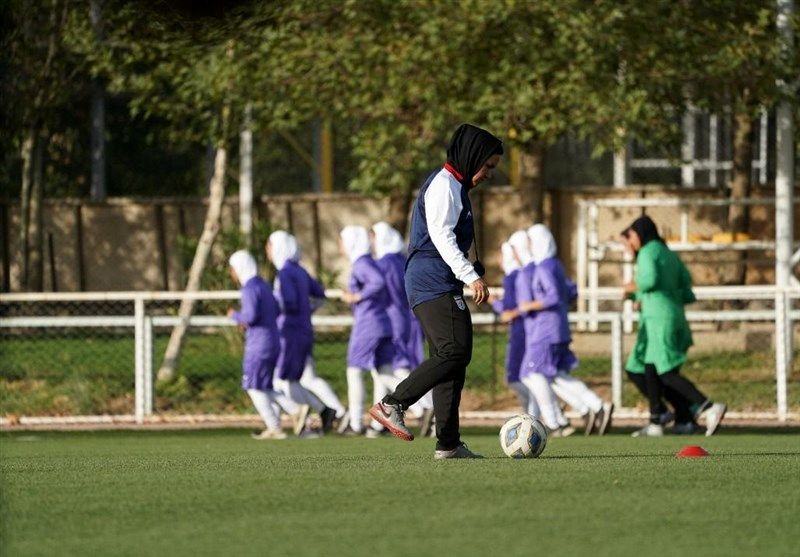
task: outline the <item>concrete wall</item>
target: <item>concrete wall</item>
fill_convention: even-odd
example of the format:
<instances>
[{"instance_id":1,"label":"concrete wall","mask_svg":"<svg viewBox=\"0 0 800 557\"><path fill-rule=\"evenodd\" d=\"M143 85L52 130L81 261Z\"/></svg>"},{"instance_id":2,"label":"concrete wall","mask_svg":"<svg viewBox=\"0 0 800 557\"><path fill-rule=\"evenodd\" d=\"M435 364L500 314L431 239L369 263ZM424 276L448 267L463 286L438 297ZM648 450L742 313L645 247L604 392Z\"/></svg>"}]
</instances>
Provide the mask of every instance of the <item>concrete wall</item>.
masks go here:
<instances>
[{"instance_id":1,"label":"concrete wall","mask_svg":"<svg viewBox=\"0 0 800 557\"><path fill-rule=\"evenodd\" d=\"M101 203L72 200L47 200L44 209L44 263L45 291L54 290L51 275L55 273L58 291L154 290L182 288L185 279L180 260L179 236L198 237L201 230L205 213L205 203L198 199L159 198L155 199L117 198ZM368 197L355 194L298 195L264 196L255 202L255 219L269 222L271 227L288 229L296 234L304 252L304 263L313 271L319 264L327 270L338 272L340 280L345 280L350 265L338 254L338 232L348 224L370 225L391 215L400 223L406 200ZM499 284L501 279L498 252L499 244L519 227L529 225L520 195L508 186L475 191L473 199L481 257L487 265L489 283ZM547 219L559 243L560 254L570 272L575 273L576 233L579 199L610 197L714 196L712 191L643 187L615 190L605 187L552 190L546 197ZM0 231L4 257L0 280L3 290L20 291L19 210L17 203L0 204ZM704 256L690 266L698 284L716 284L725 279L723 259L731 260L731 254ZM599 230L600 241L612 239L641 212L637 209L601 211ZM691 211L691 227L709 236L725 229L725 210L696 208ZM751 234L753 238L770 239L774 238L774 221L771 207L754 207L751 213ZM747 282L766 283L772 280L772 253L750 253L753 262ZM668 235L678 234L679 213L677 209L653 209L648 212ZM620 276L620 263L604 263L601 267L601 284L618 284ZM236 226L238 211L236 198L228 198L223 209L223 226ZM54 270L51 274L48 234L52 234ZM795 221L800 226L800 214L796 214ZM766 190L757 195L771 196Z\"/></svg>"}]
</instances>

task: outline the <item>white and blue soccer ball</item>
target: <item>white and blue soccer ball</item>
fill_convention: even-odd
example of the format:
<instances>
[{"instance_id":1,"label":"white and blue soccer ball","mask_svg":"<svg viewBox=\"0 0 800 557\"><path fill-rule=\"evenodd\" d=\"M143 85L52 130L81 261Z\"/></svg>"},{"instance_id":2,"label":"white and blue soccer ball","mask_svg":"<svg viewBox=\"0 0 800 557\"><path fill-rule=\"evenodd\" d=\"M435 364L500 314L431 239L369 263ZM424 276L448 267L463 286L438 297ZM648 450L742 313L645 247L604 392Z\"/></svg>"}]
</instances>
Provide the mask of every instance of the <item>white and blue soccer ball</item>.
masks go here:
<instances>
[{"instance_id":1,"label":"white and blue soccer ball","mask_svg":"<svg viewBox=\"0 0 800 557\"><path fill-rule=\"evenodd\" d=\"M541 421L527 414L521 414L513 417L506 421L502 427L499 435L501 447L504 453L511 458L538 458L543 451L547 442L547 429Z\"/></svg>"}]
</instances>

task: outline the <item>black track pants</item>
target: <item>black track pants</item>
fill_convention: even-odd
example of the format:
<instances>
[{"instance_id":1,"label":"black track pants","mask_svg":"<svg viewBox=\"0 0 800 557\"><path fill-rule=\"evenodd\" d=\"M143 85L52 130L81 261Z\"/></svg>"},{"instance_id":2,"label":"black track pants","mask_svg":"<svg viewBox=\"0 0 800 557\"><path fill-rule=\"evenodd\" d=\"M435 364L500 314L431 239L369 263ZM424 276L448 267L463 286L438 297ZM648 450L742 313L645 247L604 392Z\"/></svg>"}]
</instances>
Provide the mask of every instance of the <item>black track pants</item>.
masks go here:
<instances>
[{"instance_id":1,"label":"black track pants","mask_svg":"<svg viewBox=\"0 0 800 557\"><path fill-rule=\"evenodd\" d=\"M460 443L459 424L459 408L466 372L472 353L472 325L470 312L461 294L451 293L430 301L421 303L413 309L420 322L428 343L430 356L403 381L398 385L394 393L384 398L386 402L399 403L406 409L432 389L438 449L453 449Z\"/></svg>"}]
</instances>

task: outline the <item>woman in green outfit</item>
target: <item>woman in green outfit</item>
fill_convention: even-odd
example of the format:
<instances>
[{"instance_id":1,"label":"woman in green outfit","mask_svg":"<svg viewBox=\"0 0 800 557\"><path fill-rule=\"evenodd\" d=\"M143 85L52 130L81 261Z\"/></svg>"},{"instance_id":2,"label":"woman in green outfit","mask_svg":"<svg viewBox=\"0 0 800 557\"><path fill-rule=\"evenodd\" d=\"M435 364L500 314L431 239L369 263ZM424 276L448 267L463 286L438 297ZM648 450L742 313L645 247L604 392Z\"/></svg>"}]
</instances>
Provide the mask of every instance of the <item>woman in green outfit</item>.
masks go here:
<instances>
[{"instance_id":1,"label":"woman in green outfit","mask_svg":"<svg viewBox=\"0 0 800 557\"><path fill-rule=\"evenodd\" d=\"M647 397L650 405L650 423L633 435L640 436L662 436L665 410L661 397L666 396L676 408L677 425L690 429L696 419L702 416L706 419L706 435L710 436L716 431L725 414L726 404L712 402L690 381L680 374L680 368L686 361L686 353L693 343L691 331L685 316L684 305L695 301L690 274L678 256L668 248L659 235L655 224L648 216L642 216L634 221L622 234L628 249L635 255L637 266L634 282L624 285L625 298L632 298L640 306L640 319L636 344L626 363L626 372Z\"/></svg>"}]
</instances>

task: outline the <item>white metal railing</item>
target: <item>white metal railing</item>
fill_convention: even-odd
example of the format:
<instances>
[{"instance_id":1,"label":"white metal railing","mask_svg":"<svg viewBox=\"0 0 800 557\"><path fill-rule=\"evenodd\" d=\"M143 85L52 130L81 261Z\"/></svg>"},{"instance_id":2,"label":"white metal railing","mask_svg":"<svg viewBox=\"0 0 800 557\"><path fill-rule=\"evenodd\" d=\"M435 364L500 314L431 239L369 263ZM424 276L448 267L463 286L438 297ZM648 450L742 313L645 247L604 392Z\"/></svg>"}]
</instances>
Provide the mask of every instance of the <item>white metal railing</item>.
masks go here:
<instances>
[{"instance_id":1,"label":"white metal railing","mask_svg":"<svg viewBox=\"0 0 800 557\"><path fill-rule=\"evenodd\" d=\"M0 328L83 327L87 328L130 327L134 328L135 364L134 378L135 392L135 422L140 423L153 413L153 327L170 327L181 323L181 317L165 315L149 315L146 311L146 301L192 299L201 300L234 300L239 298L239 291L218 291L214 292L176 293L172 292L46 294L0 294L0 304L12 302L134 301L134 314L105 316L87 315L65 316L24 316L0 318ZM687 319L692 323L729 321L748 322L775 322L776 388L776 417L783 422L788 417L787 383L789 371L792 367L792 323L800 318L800 310L791 310L791 300L800 299L800 288L746 287L698 287L695 294L701 300L759 299L775 301L774 310L687 311ZM610 341L612 400L618 408L622 406L623 362L623 337L625 324L638 321L638 314L624 311L588 312L574 312L569 314L570 322L579 325L590 320L595 323L610 325ZM316 329L352 326L352 315L315 315L311 321ZM188 321L189 326L208 327L224 327L237 325L231 320L219 315L194 315ZM594 293L597 299L620 300L621 288L598 288ZM496 323L496 315L489 313L474 313L472 322L477 325L490 325ZM332 298L340 297L341 291L331 290L326 293ZM501 294L503 289L492 289Z\"/></svg>"}]
</instances>

